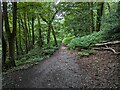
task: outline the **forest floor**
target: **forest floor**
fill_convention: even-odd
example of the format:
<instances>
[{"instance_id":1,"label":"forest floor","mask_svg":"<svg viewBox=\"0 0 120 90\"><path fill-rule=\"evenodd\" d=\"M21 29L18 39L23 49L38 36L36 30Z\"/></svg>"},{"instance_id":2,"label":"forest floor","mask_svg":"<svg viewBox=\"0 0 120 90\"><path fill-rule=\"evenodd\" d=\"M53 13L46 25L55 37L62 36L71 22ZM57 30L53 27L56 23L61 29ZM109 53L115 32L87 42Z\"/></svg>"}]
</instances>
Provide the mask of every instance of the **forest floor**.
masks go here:
<instances>
[{"instance_id":1,"label":"forest floor","mask_svg":"<svg viewBox=\"0 0 120 90\"><path fill-rule=\"evenodd\" d=\"M54 53L51 57L38 63L39 64L25 70L16 71L11 73L5 74L3 74L3 88L80 88L84 87L93 88L116 88L116 87L120 88L119 79L119 71L120 55L115 55L111 52L109 51L94 51L94 54L90 55L91 56L80 57L78 56L76 51L71 51L67 49L68 48L62 45L59 50ZM118 46L114 46L114 48L118 49L120 47Z\"/></svg>"}]
</instances>

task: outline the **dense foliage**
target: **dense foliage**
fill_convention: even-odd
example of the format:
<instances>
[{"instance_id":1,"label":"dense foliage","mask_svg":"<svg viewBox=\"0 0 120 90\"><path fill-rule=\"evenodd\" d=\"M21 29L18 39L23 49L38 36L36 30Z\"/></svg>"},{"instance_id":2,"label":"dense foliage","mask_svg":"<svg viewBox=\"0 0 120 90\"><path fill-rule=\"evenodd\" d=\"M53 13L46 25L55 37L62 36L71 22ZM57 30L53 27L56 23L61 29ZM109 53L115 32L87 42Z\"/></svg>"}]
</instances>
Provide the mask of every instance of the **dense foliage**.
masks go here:
<instances>
[{"instance_id":1,"label":"dense foliage","mask_svg":"<svg viewBox=\"0 0 120 90\"><path fill-rule=\"evenodd\" d=\"M35 63L48 57L52 55L59 47L61 43L62 43L68 46L69 48L74 49L77 47L84 48L90 48L96 44L96 43L107 40L109 41L112 40L120 40L120 6L119 8L120 3L96 2L74 2L76 3L68 2L61 2L57 3L51 2L37 2L33 3L29 2L3 2L2 5L3 12L2 13L2 28L2 63L4 68L8 68L16 66L23 65L21 64Z\"/></svg>"}]
</instances>

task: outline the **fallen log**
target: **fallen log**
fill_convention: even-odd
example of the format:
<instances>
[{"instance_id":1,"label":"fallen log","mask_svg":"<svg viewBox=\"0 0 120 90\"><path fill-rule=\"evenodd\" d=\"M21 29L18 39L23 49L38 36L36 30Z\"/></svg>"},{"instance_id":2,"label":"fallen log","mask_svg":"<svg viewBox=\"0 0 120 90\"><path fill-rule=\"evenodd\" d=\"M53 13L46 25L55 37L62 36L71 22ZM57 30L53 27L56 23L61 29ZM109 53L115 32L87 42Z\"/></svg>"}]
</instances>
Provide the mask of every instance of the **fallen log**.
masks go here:
<instances>
[{"instance_id":1,"label":"fallen log","mask_svg":"<svg viewBox=\"0 0 120 90\"><path fill-rule=\"evenodd\" d=\"M115 54L119 55L120 53L120 52L116 52L113 48L109 47L107 48L92 48L95 50L107 50L111 51Z\"/></svg>"},{"instance_id":2,"label":"fallen log","mask_svg":"<svg viewBox=\"0 0 120 90\"><path fill-rule=\"evenodd\" d=\"M114 42L109 42L103 43L95 44L95 46L100 46L109 45L120 44L120 41L112 41Z\"/></svg>"}]
</instances>

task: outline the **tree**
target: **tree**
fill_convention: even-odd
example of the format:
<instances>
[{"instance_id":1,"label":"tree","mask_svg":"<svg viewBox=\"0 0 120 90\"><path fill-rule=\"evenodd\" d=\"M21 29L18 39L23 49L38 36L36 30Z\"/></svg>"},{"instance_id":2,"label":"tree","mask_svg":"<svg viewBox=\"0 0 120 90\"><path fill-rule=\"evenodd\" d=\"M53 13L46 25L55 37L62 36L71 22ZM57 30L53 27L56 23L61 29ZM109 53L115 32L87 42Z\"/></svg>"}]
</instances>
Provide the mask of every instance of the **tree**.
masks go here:
<instances>
[{"instance_id":1,"label":"tree","mask_svg":"<svg viewBox=\"0 0 120 90\"><path fill-rule=\"evenodd\" d=\"M3 17L2 19L2 65L4 68L6 61L6 55L7 45L3 32Z\"/></svg>"},{"instance_id":2,"label":"tree","mask_svg":"<svg viewBox=\"0 0 120 90\"><path fill-rule=\"evenodd\" d=\"M90 9L91 13L90 11L91 15L91 22L92 32L93 32L95 28L94 27L94 22L93 9L93 2L90 2Z\"/></svg>"},{"instance_id":3,"label":"tree","mask_svg":"<svg viewBox=\"0 0 120 90\"><path fill-rule=\"evenodd\" d=\"M100 2L98 3L97 14L97 18L96 27L96 31L100 31L101 21L103 13L104 6L104 2Z\"/></svg>"},{"instance_id":4,"label":"tree","mask_svg":"<svg viewBox=\"0 0 120 90\"><path fill-rule=\"evenodd\" d=\"M5 24L5 29L7 34L9 47L9 52L10 66L12 67L16 66L15 63L15 46L14 46L15 44L16 30L17 25L16 27L17 24L17 2L13 2L12 4L13 8L13 30L11 33L10 29L8 17L7 6L7 2L3 2L3 9Z\"/></svg>"},{"instance_id":5,"label":"tree","mask_svg":"<svg viewBox=\"0 0 120 90\"><path fill-rule=\"evenodd\" d=\"M35 18L36 17L32 16L32 48L33 48L35 40L33 39L35 38L34 35L35 37L34 32L34 22Z\"/></svg>"},{"instance_id":6,"label":"tree","mask_svg":"<svg viewBox=\"0 0 120 90\"><path fill-rule=\"evenodd\" d=\"M38 26L39 38L39 47L41 48L43 43L42 36L41 26L40 23L40 19L39 14L37 18L38 20Z\"/></svg>"}]
</instances>

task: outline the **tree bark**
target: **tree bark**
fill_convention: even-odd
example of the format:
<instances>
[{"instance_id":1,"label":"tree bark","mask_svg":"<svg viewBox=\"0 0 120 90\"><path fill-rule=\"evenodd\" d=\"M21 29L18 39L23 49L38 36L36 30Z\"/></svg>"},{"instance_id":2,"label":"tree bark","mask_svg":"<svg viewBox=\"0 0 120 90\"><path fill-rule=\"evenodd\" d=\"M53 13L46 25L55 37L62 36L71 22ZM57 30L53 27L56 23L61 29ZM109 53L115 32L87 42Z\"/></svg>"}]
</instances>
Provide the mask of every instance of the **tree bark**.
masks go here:
<instances>
[{"instance_id":1,"label":"tree bark","mask_svg":"<svg viewBox=\"0 0 120 90\"><path fill-rule=\"evenodd\" d=\"M110 4L108 2L107 4L109 12L110 13L111 12L110 8Z\"/></svg>"},{"instance_id":2,"label":"tree bark","mask_svg":"<svg viewBox=\"0 0 120 90\"><path fill-rule=\"evenodd\" d=\"M97 9L97 20L96 27L96 31L100 31L101 22L102 14L103 16L104 3L103 2L99 2L98 5L99 6L101 7Z\"/></svg>"},{"instance_id":3,"label":"tree bark","mask_svg":"<svg viewBox=\"0 0 120 90\"><path fill-rule=\"evenodd\" d=\"M17 24L16 26L17 22L16 24L17 18L17 2L14 2L12 3L13 7L13 30L11 34L9 24L7 10L7 2L3 2L3 8L4 16L5 24L5 28L7 35L9 47L9 54L10 66L12 67L16 66L15 63L15 49L14 45L16 44L14 44L16 33L16 28Z\"/></svg>"},{"instance_id":4,"label":"tree bark","mask_svg":"<svg viewBox=\"0 0 120 90\"><path fill-rule=\"evenodd\" d=\"M38 17L38 24L39 36L39 46L41 49L42 45L42 41L43 43L42 38L42 34L41 30L40 19L39 14Z\"/></svg>"},{"instance_id":5,"label":"tree bark","mask_svg":"<svg viewBox=\"0 0 120 90\"><path fill-rule=\"evenodd\" d=\"M119 0L118 5L117 12L120 17L120 2Z\"/></svg>"},{"instance_id":6,"label":"tree bark","mask_svg":"<svg viewBox=\"0 0 120 90\"><path fill-rule=\"evenodd\" d=\"M20 17L18 20L19 32L18 31L19 35L19 45L20 53L23 53L22 47L21 36L21 32L20 21Z\"/></svg>"},{"instance_id":7,"label":"tree bark","mask_svg":"<svg viewBox=\"0 0 120 90\"><path fill-rule=\"evenodd\" d=\"M48 27L47 36L47 43L49 46L50 42L50 38L51 28L51 23L48 23Z\"/></svg>"},{"instance_id":8,"label":"tree bark","mask_svg":"<svg viewBox=\"0 0 120 90\"><path fill-rule=\"evenodd\" d=\"M17 36L16 37L16 59L18 59L19 53L18 41Z\"/></svg>"},{"instance_id":9,"label":"tree bark","mask_svg":"<svg viewBox=\"0 0 120 90\"><path fill-rule=\"evenodd\" d=\"M27 37L25 27L22 19L21 17L21 21L23 30L23 32L25 39L24 43L25 41L25 51L26 55L28 52L27 41Z\"/></svg>"},{"instance_id":10,"label":"tree bark","mask_svg":"<svg viewBox=\"0 0 120 90\"><path fill-rule=\"evenodd\" d=\"M26 13L24 13L24 29L25 41L26 51L26 55L28 52L28 30L26 22Z\"/></svg>"},{"instance_id":11,"label":"tree bark","mask_svg":"<svg viewBox=\"0 0 120 90\"><path fill-rule=\"evenodd\" d=\"M95 31L94 30L94 22L93 9L93 2L90 3L91 9L91 21L92 19L91 25L92 29L91 32Z\"/></svg>"},{"instance_id":12,"label":"tree bark","mask_svg":"<svg viewBox=\"0 0 120 90\"><path fill-rule=\"evenodd\" d=\"M32 17L32 48L33 48L35 40L34 39L34 17Z\"/></svg>"},{"instance_id":13,"label":"tree bark","mask_svg":"<svg viewBox=\"0 0 120 90\"><path fill-rule=\"evenodd\" d=\"M2 32L2 66L4 67L6 63L6 55L7 45L3 34L3 30Z\"/></svg>"},{"instance_id":14,"label":"tree bark","mask_svg":"<svg viewBox=\"0 0 120 90\"><path fill-rule=\"evenodd\" d=\"M15 51L14 42L14 38L11 38L9 41L9 53L10 65L12 67L16 66L15 63Z\"/></svg>"},{"instance_id":15,"label":"tree bark","mask_svg":"<svg viewBox=\"0 0 120 90\"><path fill-rule=\"evenodd\" d=\"M55 32L53 28L53 25L52 27L52 32L54 39L56 47L57 46L58 46L56 37Z\"/></svg>"},{"instance_id":16,"label":"tree bark","mask_svg":"<svg viewBox=\"0 0 120 90\"><path fill-rule=\"evenodd\" d=\"M28 16L28 50L31 50L31 31L30 24L30 20Z\"/></svg>"},{"instance_id":17,"label":"tree bark","mask_svg":"<svg viewBox=\"0 0 120 90\"><path fill-rule=\"evenodd\" d=\"M7 43L6 44L5 38L3 33L3 17L2 17L2 67L4 67L6 62L6 50L7 50ZM3 16L3 15L2 15Z\"/></svg>"}]
</instances>

